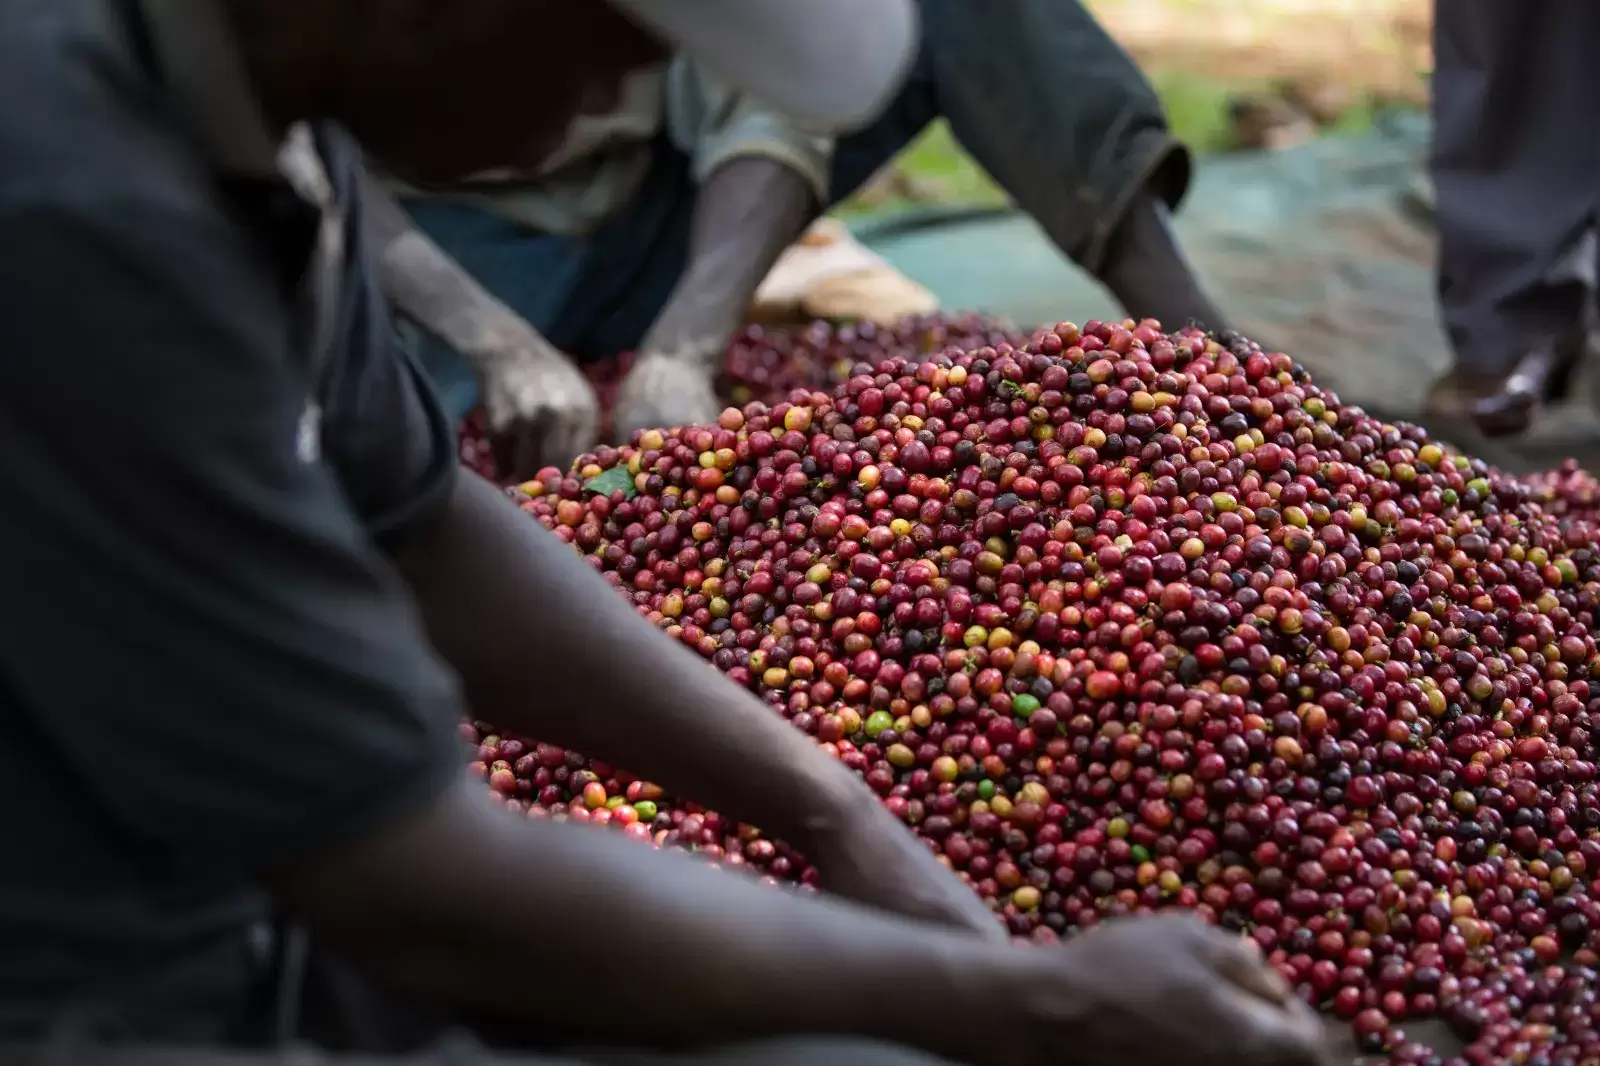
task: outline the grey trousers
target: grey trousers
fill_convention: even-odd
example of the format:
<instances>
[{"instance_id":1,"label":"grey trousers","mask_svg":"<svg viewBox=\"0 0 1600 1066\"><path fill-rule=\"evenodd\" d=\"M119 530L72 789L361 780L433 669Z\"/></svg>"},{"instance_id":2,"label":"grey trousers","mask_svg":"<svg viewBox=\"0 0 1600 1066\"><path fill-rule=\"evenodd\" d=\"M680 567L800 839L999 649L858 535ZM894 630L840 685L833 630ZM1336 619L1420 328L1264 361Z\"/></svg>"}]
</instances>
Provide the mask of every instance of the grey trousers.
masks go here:
<instances>
[{"instance_id":1,"label":"grey trousers","mask_svg":"<svg viewBox=\"0 0 1600 1066\"><path fill-rule=\"evenodd\" d=\"M1502 374L1527 350L1572 336L1584 321L1593 297L1596 264L1595 215L1600 203L1600 127L1592 117L1600 98L1600 5L1584 0L1540 0L1534 4L1497 0L1440 0L1435 6L1432 108L1434 143L1431 158L1439 236L1439 297L1442 320L1461 369Z\"/></svg>"}]
</instances>

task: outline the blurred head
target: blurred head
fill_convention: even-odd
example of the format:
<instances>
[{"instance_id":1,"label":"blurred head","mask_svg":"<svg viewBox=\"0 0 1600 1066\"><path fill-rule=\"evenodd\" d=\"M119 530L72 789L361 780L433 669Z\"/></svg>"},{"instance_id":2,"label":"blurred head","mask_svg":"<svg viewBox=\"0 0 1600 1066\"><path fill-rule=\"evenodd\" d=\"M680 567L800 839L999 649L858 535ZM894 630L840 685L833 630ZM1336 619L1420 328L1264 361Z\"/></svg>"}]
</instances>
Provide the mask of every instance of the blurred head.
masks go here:
<instances>
[{"instance_id":1,"label":"blurred head","mask_svg":"<svg viewBox=\"0 0 1600 1066\"><path fill-rule=\"evenodd\" d=\"M308 117L329 117L341 122L377 157L407 178L442 182L481 170L541 158L558 143L571 118L586 106L601 105L627 72L666 58L664 43L604 3L530 0L228 0L238 40L270 116L281 123Z\"/></svg>"},{"instance_id":2,"label":"blurred head","mask_svg":"<svg viewBox=\"0 0 1600 1066\"><path fill-rule=\"evenodd\" d=\"M682 51L730 84L822 129L841 130L869 122L897 88L913 54L916 23L911 0L438 0L226 0L240 43L269 113L279 121L324 116L342 122L372 153L405 177L434 183L505 165L531 166L555 148L575 114L609 107L625 74Z\"/></svg>"}]
</instances>

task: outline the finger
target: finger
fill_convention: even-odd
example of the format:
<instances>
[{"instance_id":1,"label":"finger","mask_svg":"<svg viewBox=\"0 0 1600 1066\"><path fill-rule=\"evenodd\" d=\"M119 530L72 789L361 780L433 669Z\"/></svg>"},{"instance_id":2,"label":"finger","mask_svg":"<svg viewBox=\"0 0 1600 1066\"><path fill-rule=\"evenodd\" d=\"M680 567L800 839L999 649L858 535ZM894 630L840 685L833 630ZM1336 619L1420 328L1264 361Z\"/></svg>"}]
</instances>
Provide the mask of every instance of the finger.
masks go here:
<instances>
[{"instance_id":1,"label":"finger","mask_svg":"<svg viewBox=\"0 0 1600 1066\"><path fill-rule=\"evenodd\" d=\"M585 408L570 412L559 420L552 453L560 463L571 463L579 456L593 450L597 442L596 425L597 418L591 409Z\"/></svg>"},{"instance_id":2,"label":"finger","mask_svg":"<svg viewBox=\"0 0 1600 1066\"><path fill-rule=\"evenodd\" d=\"M504 480L520 482L524 479L515 468L515 450L513 434L509 428L505 430L491 430L489 439L494 461L494 466L497 476Z\"/></svg>"},{"instance_id":3,"label":"finger","mask_svg":"<svg viewBox=\"0 0 1600 1066\"><path fill-rule=\"evenodd\" d=\"M1243 1066L1331 1066L1333 1056L1320 1021L1305 1004L1297 1000L1279 1006L1235 989L1219 988L1216 993L1225 1018L1231 1018L1230 1060Z\"/></svg>"},{"instance_id":4,"label":"finger","mask_svg":"<svg viewBox=\"0 0 1600 1066\"><path fill-rule=\"evenodd\" d=\"M516 477L514 436L518 421L500 401L498 395L491 393L485 397L484 404L488 440L490 445L496 474L501 479L524 480Z\"/></svg>"},{"instance_id":5,"label":"finger","mask_svg":"<svg viewBox=\"0 0 1600 1066\"><path fill-rule=\"evenodd\" d=\"M540 431L536 422L518 418L492 438L497 467L502 477L515 481L521 481L532 477L540 467L538 460L538 435Z\"/></svg>"},{"instance_id":6,"label":"finger","mask_svg":"<svg viewBox=\"0 0 1600 1066\"><path fill-rule=\"evenodd\" d=\"M544 422L536 439L535 450L541 465L553 466L565 470L569 469L576 454L569 445L569 433L560 416L554 415Z\"/></svg>"},{"instance_id":7,"label":"finger","mask_svg":"<svg viewBox=\"0 0 1600 1066\"><path fill-rule=\"evenodd\" d=\"M1203 927L1198 930L1201 935L1197 942L1206 960L1219 974L1236 986L1278 1007L1297 1001L1291 987L1281 974L1264 960L1254 941L1209 927Z\"/></svg>"},{"instance_id":8,"label":"finger","mask_svg":"<svg viewBox=\"0 0 1600 1066\"><path fill-rule=\"evenodd\" d=\"M570 409L551 416L543 435L541 445L541 458L546 464L566 468L571 466L579 456L591 449L595 441L592 427L594 419L588 411L580 409Z\"/></svg>"},{"instance_id":9,"label":"finger","mask_svg":"<svg viewBox=\"0 0 1600 1066\"><path fill-rule=\"evenodd\" d=\"M580 422L580 432L579 451L593 451L601 442L601 413L598 403L586 408Z\"/></svg>"},{"instance_id":10,"label":"finger","mask_svg":"<svg viewBox=\"0 0 1600 1066\"><path fill-rule=\"evenodd\" d=\"M1226 1010L1238 1016L1241 1050L1240 1061L1266 1066L1324 1066L1333 1062L1321 1022L1277 970L1265 961L1254 942L1199 923L1197 945L1216 973L1225 978L1227 984L1214 987Z\"/></svg>"},{"instance_id":11,"label":"finger","mask_svg":"<svg viewBox=\"0 0 1600 1066\"><path fill-rule=\"evenodd\" d=\"M560 462L552 463L547 461L547 453L543 446L544 437L548 416L522 422L516 437L515 450L515 461L519 469L526 472L524 476L532 477L541 467L547 465L561 466Z\"/></svg>"}]
</instances>

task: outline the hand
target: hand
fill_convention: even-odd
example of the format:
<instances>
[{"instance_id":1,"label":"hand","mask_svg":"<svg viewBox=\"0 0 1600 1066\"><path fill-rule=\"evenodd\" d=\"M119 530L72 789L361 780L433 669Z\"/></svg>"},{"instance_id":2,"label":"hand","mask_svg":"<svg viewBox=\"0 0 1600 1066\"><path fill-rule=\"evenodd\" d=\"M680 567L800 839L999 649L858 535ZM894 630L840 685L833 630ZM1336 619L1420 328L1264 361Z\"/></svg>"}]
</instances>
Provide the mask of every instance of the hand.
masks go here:
<instances>
[{"instance_id":1,"label":"hand","mask_svg":"<svg viewBox=\"0 0 1600 1066\"><path fill-rule=\"evenodd\" d=\"M722 406L713 389L714 359L695 356L646 352L641 354L620 385L613 413L615 435L618 440L628 440L635 431L707 424L716 420Z\"/></svg>"},{"instance_id":2,"label":"hand","mask_svg":"<svg viewBox=\"0 0 1600 1066\"><path fill-rule=\"evenodd\" d=\"M1327 1066L1330 1060L1318 1019L1244 938L1213 929L1188 916L1164 915L1152 918L1110 920L1057 950L1026 950L1033 973L1009 992L1027 1017L1012 1025L1005 1020L983 1026L986 1037L1007 1046L985 1050L981 1059L1000 1063L1056 1063L1070 1050L1073 1061L1083 1066Z\"/></svg>"},{"instance_id":3,"label":"hand","mask_svg":"<svg viewBox=\"0 0 1600 1066\"><path fill-rule=\"evenodd\" d=\"M482 397L497 465L502 475L518 481L530 478L543 466L566 467L573 459L596 444L599 421L599 404L593 389L578 368L565 355L531 331L515 330L495 335L473 361L479 366Z\"/></svg>"},{"instance_id":4,"label":"hand","mask_svg":"<svg viewBox=\"0 0 1600 1066\"><path fill-rule=\"evenodd\" d=\"M874 800L863 796L864 807L838 829L820 833L807 849L807 857L816 865L824 890L857 902L909 918L952 927L998 942L1009 939L1004 927L971 887L936 859L929 849Z\"/></svg>"}]
</instances>

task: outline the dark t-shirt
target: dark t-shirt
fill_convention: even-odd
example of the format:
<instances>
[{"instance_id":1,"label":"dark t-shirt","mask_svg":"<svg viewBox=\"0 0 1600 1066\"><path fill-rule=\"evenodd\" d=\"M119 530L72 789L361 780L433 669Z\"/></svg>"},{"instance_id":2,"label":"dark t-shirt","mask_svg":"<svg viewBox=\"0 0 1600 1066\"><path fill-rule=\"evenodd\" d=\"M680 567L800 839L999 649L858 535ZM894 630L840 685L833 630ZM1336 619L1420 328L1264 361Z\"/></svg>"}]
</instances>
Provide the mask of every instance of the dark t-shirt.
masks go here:
<instances>
[{"instance_id":1,"label":"dark t-shirt","mask_svg":"<svg viewBox=\"0 0 1600 1066\"><path fill-rule=\"evenodd\" d=\"M452 434L418 369L398 353L360 241L355 149L334 131L318 132L322 158L346 216L347 265L333 280L333 344L315 361L298 310L319 215L280 184L224 185L171 116L166 99L101 0L19 0L0 14L0 849L0 1041L79 1017L119 1036L220 1039L248 1012L272 944L257 873L329 849L428 804L458 772L455 681L430 648L413 602L383 553L385 539L402 539L448 495L456 469Z\"/></svg>"}]
</instances>

